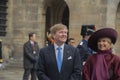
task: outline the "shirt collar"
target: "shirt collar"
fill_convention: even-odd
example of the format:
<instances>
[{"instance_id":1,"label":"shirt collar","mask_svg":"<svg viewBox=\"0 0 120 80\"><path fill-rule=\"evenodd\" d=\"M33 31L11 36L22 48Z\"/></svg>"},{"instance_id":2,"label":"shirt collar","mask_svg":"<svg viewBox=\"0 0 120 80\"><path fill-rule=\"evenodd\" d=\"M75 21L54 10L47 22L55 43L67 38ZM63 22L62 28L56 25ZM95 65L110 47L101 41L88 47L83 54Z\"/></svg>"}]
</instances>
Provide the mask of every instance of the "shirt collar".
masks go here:
<instances>
[{"instance_id":1,"label":"shirt collar","mask_svg":"<svg viewBox=\"0 0 120 80\"><path fill-rule=\"evenodd\" d=\"M30 43L33 44L35 44L33 43L35 42L30 40Z\"/></svg>"},{"instance_id":2,"label":"shirt collar","mask_svg":"<svg viewBox=\"0 0 120 80\"><path fill-rule=\"evenodd\" d=\"M63 44L60 46L56 45L58 44L54 43L55 50L56 49L59 47L61 47L63 49L64 48L64 44Z\"/></svg>"}]
</instances>

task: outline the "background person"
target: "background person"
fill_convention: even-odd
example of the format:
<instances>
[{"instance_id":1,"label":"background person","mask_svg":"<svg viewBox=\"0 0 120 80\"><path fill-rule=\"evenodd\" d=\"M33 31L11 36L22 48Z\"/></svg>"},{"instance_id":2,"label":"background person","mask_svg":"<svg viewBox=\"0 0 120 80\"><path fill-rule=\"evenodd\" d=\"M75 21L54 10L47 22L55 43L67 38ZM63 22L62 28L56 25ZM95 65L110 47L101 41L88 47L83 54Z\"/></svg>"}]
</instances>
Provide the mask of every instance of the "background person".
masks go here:
<instances>
[{"instance_id":1,"label":"background person","mask_svg":"<svg viewBox=\"0 0 120 80\"><path fill-rule=\"evenodd\" d=\"M54 39L49 31L48 33L47 31L46 37L47 35L48 42L47 40L48 44L49 45L50 45L54 43Z\"/></svg>"},{"instance_id":2,"label":"background person","mask_svg":"<svg viewBox=\"0 0 120 80\"><path fill-rule=\"evenodd\" d=\"M82 25L81 32L81 36L84 38L82 40L77 47L80 51L80 55L82 56L82 60L83 64L83 66L86 60L90 55L94 53L94 51L87 46L89 37L94 33L96 28L95 27L94 25Z\"/></svg>"},{"instance_id":3,"label":"background person","mask_svg":"<svg viewBox=\"0 0 120 80\"><path fill-rule=\"evenodd\" d=\"M39 51L39 47L37 42L35 41L36 39L36 34L34 32L30 32L32 33L29 33L29 41L26 42L23 47L24 51L24 56L23 54L24 59L23 57L24 61L23 59L24 67L24 71L23 80L29 80L29 76L31 76L31 80L36 80L36 68L38 56Z\"/></svg>"},{"instance_id":4,"label":"background person","mask_svg":"<svg viewBox=\"0 0 120 80\"><path fill-rule=\"evenodd\" d=\"M3 62L2 51L2 40L0 40L0 69L4 68Z\"/></svg>"},{"instance_id":5,"label":"background person","mask_svg":"<svg viewBox=\"0 0 120 80\"><path fill-rule=\"evenodd\" d=\"M89 39L88 42L88 46L95 51L96 51L96 54L94 54L89 57L88 58L85 64L83 69L82 76L83 80L120 80L120 57L116 56L118 55L113 54L112 49L112 44L115 44L117 39L117 33L114 29L110 28L105 28L101 29L97 31L94 33L93 34Z\"/></svg>"},{"instance_id":6,"label":"background person","mask_svg":"<svg viewBox=\"0 0 120 80\"><path fill-rule=\"evenodd\" d=\"M75 39L73 38L69 38L68 40L68 44L74 47L75 47Z\"/></svg>"}]
</instances>

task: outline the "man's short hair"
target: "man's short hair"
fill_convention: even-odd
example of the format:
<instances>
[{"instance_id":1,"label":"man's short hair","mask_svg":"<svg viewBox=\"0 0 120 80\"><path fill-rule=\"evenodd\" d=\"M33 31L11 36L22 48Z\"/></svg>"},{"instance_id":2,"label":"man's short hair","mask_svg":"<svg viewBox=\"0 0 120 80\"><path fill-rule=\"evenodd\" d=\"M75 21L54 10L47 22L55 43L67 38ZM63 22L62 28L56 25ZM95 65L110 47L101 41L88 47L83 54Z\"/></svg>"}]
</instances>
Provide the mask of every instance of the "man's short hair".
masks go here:
<instances>
[{"instance_id":1,"label":"man's short hair","mask_svg":"<svg viewBox=\"0 0 120 80\"><path fill-rule=\"evenodd\" d=\"M31 36L32 38L33 34L37 34L34 32L30 32L29 35L29 40Z\"/></svg>"},{"instance_id":2,"label":"man's short hair","mask_svg":"<svg viewBox=\"0 0 120 80\"><path fill-rule=\"evenodd\" d=\"M69 38L68 41L69 42L72 40L76 40L73 38Z\"/></svg>"}]
</instances>

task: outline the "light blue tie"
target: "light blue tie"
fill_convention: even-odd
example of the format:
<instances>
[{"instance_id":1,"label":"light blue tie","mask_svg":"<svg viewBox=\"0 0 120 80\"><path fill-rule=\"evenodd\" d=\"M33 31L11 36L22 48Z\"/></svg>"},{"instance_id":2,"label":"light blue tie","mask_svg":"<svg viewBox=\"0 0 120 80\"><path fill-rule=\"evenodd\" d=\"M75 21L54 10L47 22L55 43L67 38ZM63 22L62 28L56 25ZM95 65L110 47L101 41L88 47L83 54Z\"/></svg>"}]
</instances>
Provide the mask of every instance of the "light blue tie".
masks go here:
<instances>
[{"instance_id":1,"label":"light blue tie","mask_svg":"<svg viewBox=\"0 0 120 80\"><path fill-rule=\"evenodd\" d=\"M58 47L57 50L58 50L57 59L57 64L59 72L60 72L62 64L62 51L61 53L62 48L60 47Z\"/></svg>"}]
</instances>

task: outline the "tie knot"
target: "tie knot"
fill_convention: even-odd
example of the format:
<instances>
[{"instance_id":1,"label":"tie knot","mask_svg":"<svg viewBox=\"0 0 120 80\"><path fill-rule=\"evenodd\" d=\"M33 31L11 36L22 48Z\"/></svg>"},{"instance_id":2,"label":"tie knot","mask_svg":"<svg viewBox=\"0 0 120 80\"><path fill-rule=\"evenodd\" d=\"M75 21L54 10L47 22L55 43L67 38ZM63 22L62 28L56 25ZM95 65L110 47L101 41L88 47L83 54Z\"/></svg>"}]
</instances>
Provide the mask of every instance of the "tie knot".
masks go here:
<instances>
[{"instance_id":1,"label":"tie knot","mask_svg":"<svg viewBox=\"0 0 120 80\"><path fill-rule=\"evenodd\" d=\"M63 48L59 47L58 46L57 50L61 50Z\"/></svg>"}]
</instances>

